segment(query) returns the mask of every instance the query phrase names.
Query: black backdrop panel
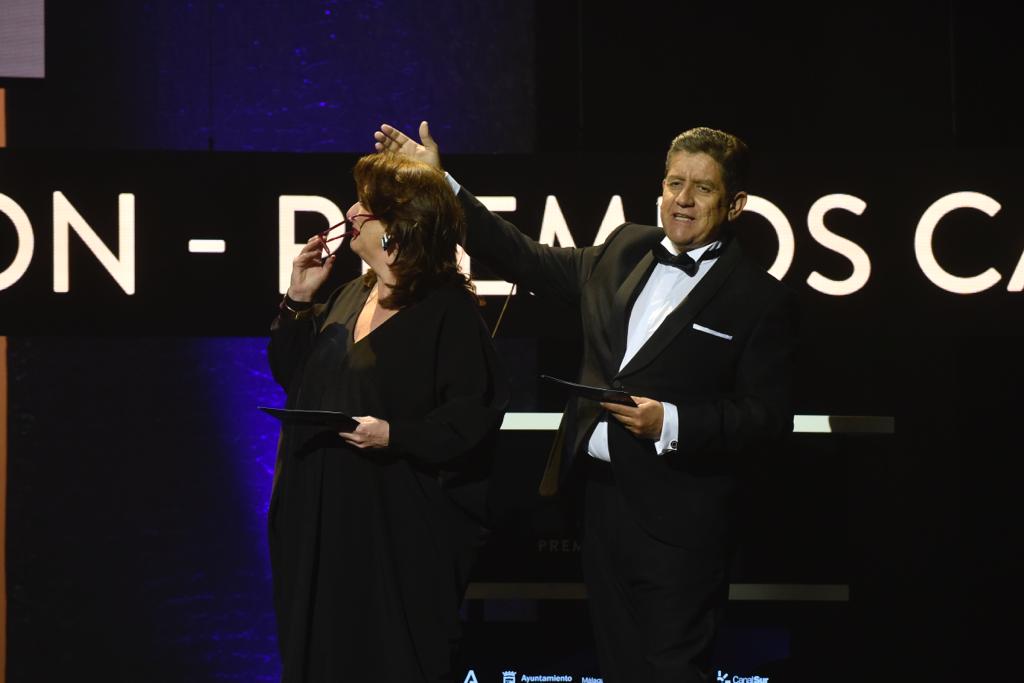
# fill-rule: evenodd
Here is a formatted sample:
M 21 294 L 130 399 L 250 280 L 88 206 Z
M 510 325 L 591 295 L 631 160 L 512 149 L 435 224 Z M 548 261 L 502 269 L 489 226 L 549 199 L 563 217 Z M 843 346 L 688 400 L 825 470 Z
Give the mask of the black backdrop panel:
M 356 156 L 205 153 L 45 153 L 7 150 L 0 152 L 0 192 L 6 196 L 0 216 L 0 300 L 7 333 L 263 334 L 268 310 L 278 299 L 280 204 L 286 196 L 317 196 L 345 211 L 355 199 L 350 174 Z M 1022 332 L 1020 316 L 1013 315 L 1024 286 L 1024 209 L 1015 190 L 1021 178 L 1012 155 L 995 152 L 934 152 L 883 162 L 875 152 L 832 152 L 826 157 L 771 156 L 760 160 L 752 187 L 763 207 L 766 200 L 789 226 L 792 261 L 782 278 L 802 295 L 811 336 L 832 333 L 971 336 Z M 615 196 L 621 198 L 621 215 L 635 222 L 654 222 L 662 168 L 660 158 L 594 157 L 451 157 L 447 166 L 478 195 L 515 197 L 516 210 L 507 215 L 529 234 L 539 235 L 542 223 L 562 217 L 576 245 L 591 245 Z M 67 250 L 55 250 L 55 235 L 75 212 L 114 256 L 123 259 L 117 238 L 129 216 L 134 222 L 134 294 L 128 295 L 72 228 Z M 775 263 L 781 244 L 764 211 L 746 211 L 736 225 L 741 238 L 767 268 Z M 845 194 L 863 202 L 860 215 L 839 207 L 823 215 L 830 236 L 814 238 L 808 225 L 808 214 L 820 199 Z M 806 282 L 813 273 L 834 282 L 868 275 L 865 283 L 845 296 L 824 295 Z M 16 255 L 26 247 L 12 215 L 22 212 L 35 244 L 25 273 L 15 276 Z M 926 274 L 914 242 L 930 233 L 926 253 L 954 284 L 935 283 Z M 295 219 L 296 243 L 327 226 L 319 213 L 298 212 Z M 190 239 L 223 239 L 224 254 L 195 254 L 187 250 Z M 946 205 L 929 233 L 918 228 L 930 207 L 941 199 Z M 358 274 L 358 262 L 350 255 L 338 264 L 336 281 Z M 821 242 L 840 237 L 856 245 L 828 248 Z M 55 293 L 55 280 L 66 271 L 67 293 Z M 121 195 L 129 195 L 133 210 L 118 213 Z M 849 255 L 857 252 L 869 261 L 855 268 Z M 994 283 L 972 284 L 963 278 L 994 277 Z M 530 317 L 527 329 L 548 333 Z M 981 290 L 971 294 L 949 291 L 958 287 Z M 474 275 L 487 278 L 487 269 L 474 266 Z M 54 268 L 66 254 L 68 269 Z

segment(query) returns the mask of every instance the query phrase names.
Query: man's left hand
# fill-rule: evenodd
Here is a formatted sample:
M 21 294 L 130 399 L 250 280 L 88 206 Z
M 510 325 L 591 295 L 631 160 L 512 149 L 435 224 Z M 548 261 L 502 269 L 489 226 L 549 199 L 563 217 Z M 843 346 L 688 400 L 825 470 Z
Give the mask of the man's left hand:
M 602 402 L 601 406 L 627 428 L 631 433 L 640 438 L 655 440 L 660 439 L 663 427 L 664 408 L 661 402 L 650 398 L 635 396 L 630 396 L 637 405 L 633 407 L 619 404 Z
M 361 449 L 375 449 L 384 448 L 389 445 L 389 422 L 370 416 L 353 417 L 360 424 L 351 432 L 339 432 L 339 436 L 351 445 Z
M 401 131 L 388 124 L 382 124 L 380 130 L 374 133 L 375 143 L 376 152 L 392 152 L 414 160 L 421 161 L 437 169 L 441 170 L 441 163 L 438 143 L 431 137 L 428 121 L 422 121 L 419 126 L 420 144 L 416 142 Z

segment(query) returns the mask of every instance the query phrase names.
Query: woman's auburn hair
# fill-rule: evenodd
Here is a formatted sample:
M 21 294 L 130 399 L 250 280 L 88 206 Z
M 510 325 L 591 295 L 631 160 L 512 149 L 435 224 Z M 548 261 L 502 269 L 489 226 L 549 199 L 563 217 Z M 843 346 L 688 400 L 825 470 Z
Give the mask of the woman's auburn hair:
M 353 171 L 357 193 L 361 204 L 384 224 L 386 232 L 398 250 L 391 272 L 395 280 L 391 295 L 379 301 L 382 306 L 393 309 L 402 308 L 422 299 L 432 291 L 447 285 L 459 286 L 473 294 L 474 289 L 469 278 L 457 268 L 456 247 L 464 240 L 466 228 L 463 210 L 442 172 L 430 165 L 388 152 L 369 154 L 359 159 Z M 372 269 L 364 277 L 364 284 L 371 287 L 377 278 Z

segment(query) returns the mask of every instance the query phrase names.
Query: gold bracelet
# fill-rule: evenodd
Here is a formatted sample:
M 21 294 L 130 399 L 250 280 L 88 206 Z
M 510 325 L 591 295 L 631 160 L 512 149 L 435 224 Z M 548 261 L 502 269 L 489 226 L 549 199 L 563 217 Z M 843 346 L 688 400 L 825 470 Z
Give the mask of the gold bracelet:
M 299 309 L 294 308 L 289 304 L 289 300 L 293 303 L 300 303 L 290 299 L 286 293 L 279 305 L 281 312 L 286 314 L 295 319 L 300 314 L 309 310 L 313 306 L 312 302 L 308 302 L 308 305 Z

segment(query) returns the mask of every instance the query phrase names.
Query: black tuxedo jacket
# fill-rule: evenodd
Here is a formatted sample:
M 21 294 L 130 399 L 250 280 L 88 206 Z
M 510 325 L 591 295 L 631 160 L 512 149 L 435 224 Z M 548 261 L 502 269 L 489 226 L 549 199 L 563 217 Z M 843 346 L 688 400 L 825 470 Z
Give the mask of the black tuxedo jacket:
M 616 480 L 637 522 L 651 535 L 673 545 L 703 548 L 729 542 L 737 478 L 766 445 L 792 431 L 791 390 L 796 311 L 792 292 L 743 255 L 734 239 L 682 304 L 676 308 L 624 368 L 618 369 L 626 347 L 627 326 L 632 305 L 656 264 L 649 250 L 665 236 L 660 228 L 626 223 L 615 230 L 602 245 L 580 248 L 554 248 L 534 242 L 462 189 L 458 195 L 468 218 L 467 253 L 487 264 L 499 275 L 539 295 L 559 299 L 580 309 L 583 331 L 582 383 L 624 389 L 635 395 L 671 402 L 678 407 L 679 433 L 676 450 L 659 456 L 652 441 L 635 437 L 613 418 L 608 420 L 609 447 Z M 587 452 L 587 444 L 602 411 L 598 402 L 576 397 L 569 402 L 541 484 L 541 493 L 552 493 Z

